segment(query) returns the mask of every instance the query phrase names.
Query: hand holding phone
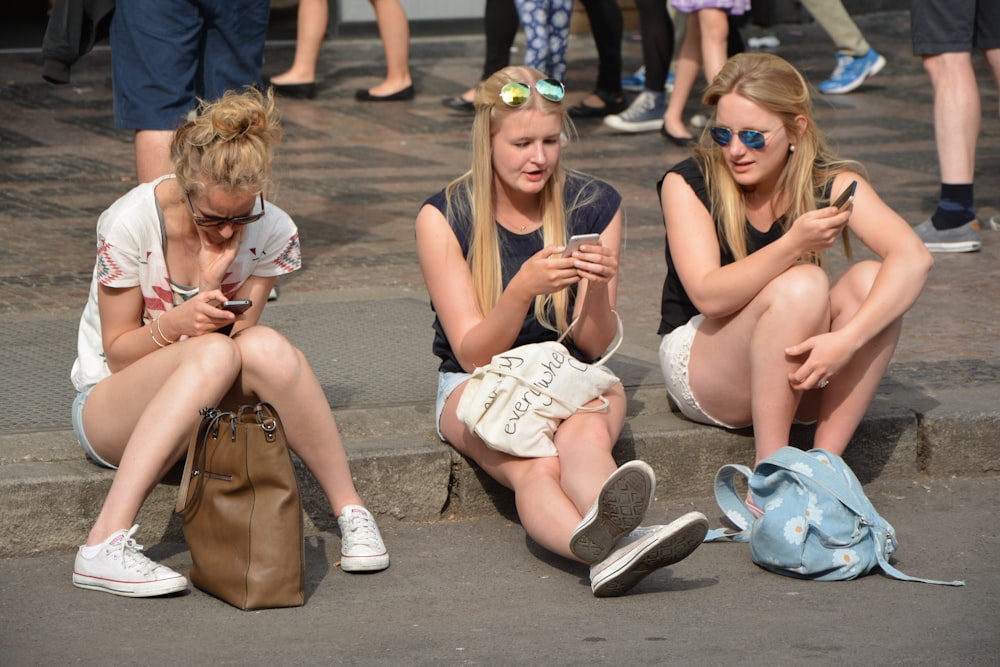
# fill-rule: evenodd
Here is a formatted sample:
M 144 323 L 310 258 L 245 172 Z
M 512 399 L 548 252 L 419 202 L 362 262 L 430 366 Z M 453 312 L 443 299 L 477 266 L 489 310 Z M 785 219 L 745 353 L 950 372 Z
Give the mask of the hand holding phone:
M 831 206 L 837 207 L 839 211 L 844 211 L 852 202 L 855 195 L 858 183 L 855 179 L 851 183 L 837 199 L 831 203 Z
M 567 243 L 562 257 L 570 257 L 574 251 L 579 250 L 580 246 L 584 244 L 595 244 L 599 243 L 600 235 L 595 233 L 571 236 Z
M 241 314 L 246 312 L 252 305 L 252 301 L 248 299 L 243 299 L 239 300 L 228 300 L 221 304 L 220 308 L 236 314 Z

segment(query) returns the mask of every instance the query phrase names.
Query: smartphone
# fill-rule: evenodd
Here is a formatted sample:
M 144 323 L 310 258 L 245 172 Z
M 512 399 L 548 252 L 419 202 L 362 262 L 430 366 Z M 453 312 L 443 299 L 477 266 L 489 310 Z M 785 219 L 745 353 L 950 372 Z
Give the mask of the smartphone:
M 247 311 L 252 305 L 252 301 L 248 299 L 243 299 L 241 300 L 229 300 L 223 303 L 220 307 L 225 310 L 238 314 L 241 314 Z
M 850 205 L 854 198 L 858 183 L 855 179 L 844 191 L 837 199 L 830 204 L 835 207 L 836 207 L 841 211 L 843 211 Z
M 597 244 L 600 238 L 599 234 L 593 233 L 591 234 L 584 234 L 571 236 L 566 245 L 563 255 L 565 257 L 571 256 L 573 252 L 579 249 L 582 244 Z

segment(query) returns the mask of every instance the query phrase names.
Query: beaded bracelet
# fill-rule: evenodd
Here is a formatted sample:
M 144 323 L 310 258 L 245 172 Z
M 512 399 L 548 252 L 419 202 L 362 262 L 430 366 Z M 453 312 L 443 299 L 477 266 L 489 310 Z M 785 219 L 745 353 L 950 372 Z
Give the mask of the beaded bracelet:
M 155 321 L 157 331 L 165 343 L 169 344 L 173 344 L 179 341 L 179 339 L 175 340 L 170 339 L 164 335 L 160 327 L 159 318 L 158 316 Z

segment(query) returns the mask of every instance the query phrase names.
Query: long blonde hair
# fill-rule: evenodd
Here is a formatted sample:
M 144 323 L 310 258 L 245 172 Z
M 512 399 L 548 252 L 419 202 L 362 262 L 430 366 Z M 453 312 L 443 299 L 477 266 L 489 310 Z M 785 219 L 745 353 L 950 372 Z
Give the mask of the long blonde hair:
M 282 130 L 271 89 L 266 94 L 253 87 L 248 87 L 244 92 L 228 91 L 220 99 L 213 101 L 200 101 L 197 116 L 183 125 L 176 131 L 171 144 L 171 156 L 179 184 L 188 193 L 203 192 L 207 187 L 217 185 L 227 189 L 262 192 L 270 185 L 271 163 L 274 145 L 282 139 Z
M 449 220 L 472 219 L 472 232 L 467 261 L 472 273 L 476 302 L 484 316 L 494 309 L 503 292 L 501 251 L 496 221 L 496 199 L 493 163 L 493 138 L 505 118 L 514 113 L 529 110 L 560 114 L 563 136 L 568 138 L 574 130 L 561 102 L 549 101 L 533 88 L 536 82 L 547 77 L 539 71 L 529 67 L 511 66 L 496 72 L 480 86 L 475 99 L 476 112 L 472 132 L 472 168 L 445 188 Z M 567 241 L 566 211 L 563 200 L 563 184 L 565 173 L 558 163 L 552 175 L 539 194 L 539 207 L 544 245 L 563 244 Z M 534 316 L 546 327 L 562 332 L 569 324 L 569 288 L 550 295 L 536 295 L 534 305 Z M 499 98 L 502 87 L 509 82 L 522 82 L 532 88 L 526 103 L 517 107 L 509 107 Z M 551 321 L 550 313 L 555 313 L 555 322 Z
M 864 173 L 862 166 L 856 162 L 838 159 L 831 151 L 814 118 L 809 87 L 802 75 L 789 63 L 776 55 L 765 53 L 741 53 L 729 59 L 704 93 L 703 102 L 714 108 L 722 96 L 732 93 L 745 98 L 761 108 L 778 116 L 794 145 L 777 180 L 771 202 L 773 208 L 785 201 L 788 206 L 779 220 L 784 232 L 802 214 L 828 204 L 822 198 L 833 178 L 847 168 Z M 711 139 L 707 130 L 713 124 L 710 120 L 695 150 L 695 159 L 700 163 L 718 222 L 720 238 L 736 260 L 746 257 L 746 210 L 743 190 L 726 166 L 721 149 Z M 806 119 L 805 128 L 801 129 L 795 120 L 800 116 Z M 845 250 L 850 257 L 850 248 L 845 229 L 844 238 Z M 807 259 L 819 264 L 819 255 L 812 254 Z

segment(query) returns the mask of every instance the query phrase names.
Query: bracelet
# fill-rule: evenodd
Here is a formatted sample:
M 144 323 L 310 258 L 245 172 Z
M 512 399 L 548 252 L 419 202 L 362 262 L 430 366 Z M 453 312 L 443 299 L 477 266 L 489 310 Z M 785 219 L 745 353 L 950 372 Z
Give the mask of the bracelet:
M 166 337 L 163 333 L 159 323 L 160 317 L 155 318 L 156 329 L 160 336 L 166 344 L 172 344 L 177 343 L 180 339 L 172 340 Z
M 162 343 L 157 339 L 153 330 L 153 326 L 151 321 L 149 329 L 151 337 L 153 341 L 157 346 L 161 348 L 165 348 L 166 344 Z

